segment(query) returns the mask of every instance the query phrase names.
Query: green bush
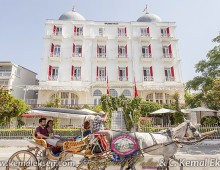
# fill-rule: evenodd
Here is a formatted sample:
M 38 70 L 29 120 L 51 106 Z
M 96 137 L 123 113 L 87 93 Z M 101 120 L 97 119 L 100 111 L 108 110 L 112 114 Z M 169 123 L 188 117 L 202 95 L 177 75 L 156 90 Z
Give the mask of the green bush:
M 184 121 L 183 114 L 181 111 L 177 111 L 179 112 L 174 113 L 175 124 L 179 124 L 183 122 Z
M 203 117 L 201 120 L 201 125 L 220 125 L 220 118 L 215 116 L 205 116 L 207 117 Z
M 148 116 L 148 117 L 153 116 L 149 114 L 151 113 L 162 108 L 162 105 L 159 104 L 154 102 L 148 101 L 141 101 L 141 112 L 140 112 L 144 118 L 145 117 Z

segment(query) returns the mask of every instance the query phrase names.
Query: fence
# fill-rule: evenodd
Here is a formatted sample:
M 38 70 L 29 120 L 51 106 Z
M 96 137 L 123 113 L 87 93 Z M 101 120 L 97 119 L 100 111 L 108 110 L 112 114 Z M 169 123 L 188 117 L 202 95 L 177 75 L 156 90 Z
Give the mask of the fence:
M 208 137 L 207 139 L 220 139 L 220 127 L 216 125 L 210 125 L 206 126 L 202 125 L 204 126 L 200 126 L 196 129 L 201 133 L 203 133 L 215 130 L 217 130 L 217 133 L 214 134 Z M 170 126 L 147 126 L 140 129 L 141 132 L 159 132 L 161 130 L 170 129 L 176 126 L 172 126 L 172 125 Z
M 20 139 L 27 138 L 31 139 L 33 131 L 36 128 L 24 128 L 26 129 L 20 128 L 4 128 L 0 127 L 0 139 Z M 61 134 L 62 137 L 68 138 L 72 138 L 76 136 L 81 135 L 81 128 L 70 128 L 62 129 L 56 128 L 55 130 L 54 128 L 54 133 L 57 134 Z

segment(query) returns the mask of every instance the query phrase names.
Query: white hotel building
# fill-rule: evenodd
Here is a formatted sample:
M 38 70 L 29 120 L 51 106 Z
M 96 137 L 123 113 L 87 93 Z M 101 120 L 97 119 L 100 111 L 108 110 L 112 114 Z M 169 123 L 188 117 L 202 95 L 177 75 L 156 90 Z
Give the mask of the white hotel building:
M 184 89 L 178 49 L 178 40 L 176 36 L 176 26 L 175 22 L 164 22 L 156 15 L 147 13 L 136 21 L 128 22 L 123 22 L 93 21 L 87 20 L 81 15 L 74 11 L 63 13 L 58 20 L 51 19 L 46 21 L 46 27 L 44 39 L 44 46 L 39 86 L 29 86 L 26 90 L 39 90 L 38 97 L 38 104 L 43 104 L 57 96 L 61 99 L 62 104 L 67 104 L 71 105 L 78 104 L 99 104 L 101 95 L 107 93 L 107 75 L 109 80 L 110 95 L 114 96 L 118 96 L 123 93 L 126 97 L 134 97 L 134 76 L 137 84 L 138 95 L 145 100 L 157 102 L 163 104 L 172 102 L 171 95 L 175 92 L 179 92 L 181 97 L 180 103 L 184 103 Z

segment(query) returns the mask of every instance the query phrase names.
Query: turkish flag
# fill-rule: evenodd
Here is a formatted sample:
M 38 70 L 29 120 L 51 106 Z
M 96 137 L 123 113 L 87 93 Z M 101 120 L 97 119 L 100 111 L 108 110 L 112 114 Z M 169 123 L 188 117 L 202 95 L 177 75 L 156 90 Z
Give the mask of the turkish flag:
M 134 78 L 135 88 L 135 97 L 139 96 L 138 95 L 136 84 L 135 80 L 135 76 Z
M 107 77 L 107 94 L 109 94 L 109 90 L 108 79 L 108 75 Z

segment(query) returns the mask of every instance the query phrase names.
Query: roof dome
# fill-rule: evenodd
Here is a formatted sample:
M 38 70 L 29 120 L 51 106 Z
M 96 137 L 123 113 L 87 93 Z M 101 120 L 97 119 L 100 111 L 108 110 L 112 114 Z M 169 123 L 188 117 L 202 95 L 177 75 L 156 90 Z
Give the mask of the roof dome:
M 146 13 L 146 14 L 142 16 L 139 18 L 138 18 L 137 22 L 161 22 L 162 21 L 160 17 L 154 14 L 152 14 Z
M 60 16 L 59 20 L 85 20 L 85 19 L 82 15 L 77 12 L 73 11 L 69 11 L 64 13 Z

